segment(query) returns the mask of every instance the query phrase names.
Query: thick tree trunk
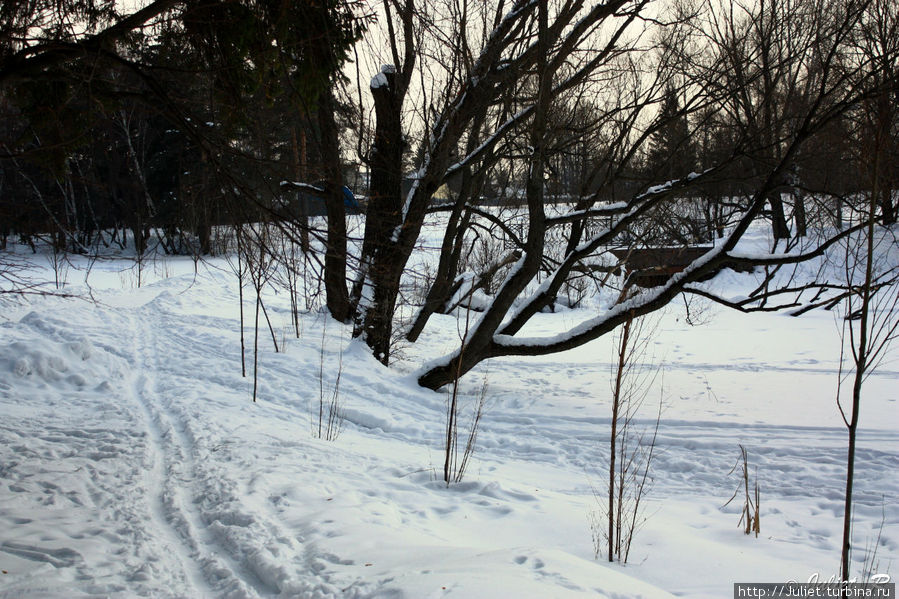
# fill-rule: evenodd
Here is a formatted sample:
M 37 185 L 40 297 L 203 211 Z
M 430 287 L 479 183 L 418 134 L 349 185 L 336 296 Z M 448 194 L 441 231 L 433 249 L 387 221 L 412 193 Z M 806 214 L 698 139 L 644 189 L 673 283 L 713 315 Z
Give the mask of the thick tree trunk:
M 318 110 L 318 118 L 321 135 L 321 151 L 326 181 L 325 188 L 326 192 L 327 236 L 324 265 L 324 279 L 327 307 L 333 318 L 341 322 L 349 321 L 351 313 L 346 283 L 347 255 L 347 239 L 343 193 L 343 186 L 337 126 L 334 117 L 334 100 L 329 89 L 320 100 Z
M 790 234 L 785 215 L 784 206 L 779 192 L 773 192 L 768 197 L 768 201 L 771 208 L 772 222 L 772 231 L 774 239 L 788 239 Z
M 206 218 L 201 216 L 201 222 L 198 223 L 196 227 L 196 232 L 199 242 L 199 251 L 201 255 L 207 255 L 211 254 L 211 229 Z
M 371 175 L 362 254 L 363 258 L 362 271 L 354 289 L 354 298 L 359 304 L 359 320 L 354 334 L 363 337 L 377 359 L 386 365 L 389 360 L 389 348 L 393 329 L 392 322 L 401 277 L 406 260 L 402 252 L 396 250 L 403 220 L 402 175 L 403 139 L 401 117 L 403 95 L 397 84 L 398 75 L 393 68 L 384 68 L 372 81 L 371 91 L 375 102 L 376 122 L 375 136 L 370 158 Z
M 796 237 L 805 237 L 807 234 L 807 214 L 803 197 L 801 193 L 794 194 L 795 202 L 793 215 L 796 228 Z

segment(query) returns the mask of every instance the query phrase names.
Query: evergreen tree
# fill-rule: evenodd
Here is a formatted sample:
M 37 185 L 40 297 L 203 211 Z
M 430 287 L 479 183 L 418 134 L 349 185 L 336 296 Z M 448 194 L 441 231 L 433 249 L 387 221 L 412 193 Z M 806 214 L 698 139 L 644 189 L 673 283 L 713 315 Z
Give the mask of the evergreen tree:
M 666 89 L 657 122 L 657 130 L 652 134 L 647 163 L 647 174 L 651 182 L 664 182 L 685 176 L 696 169 L 696 152 L 689 125 L 686 111 L 681 108 L 676 89 L 669 85 Z

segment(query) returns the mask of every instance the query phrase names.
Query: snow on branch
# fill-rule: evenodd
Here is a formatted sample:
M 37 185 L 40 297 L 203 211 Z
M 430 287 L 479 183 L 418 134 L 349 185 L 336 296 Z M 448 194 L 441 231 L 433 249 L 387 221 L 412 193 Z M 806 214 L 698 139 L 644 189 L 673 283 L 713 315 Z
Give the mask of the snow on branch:
M 395 75 L 397 71 L 395 65 L 382 65 L 381 69 L 372 79 L 370 83 L 370 89 L 376 89 L 389 86 L 389 76 Z
M 813 249 L 808 251 L 797 251 L 779 254 L 730 251 L 727 255 L 728 261 L 735 264 L 766 266 L 777 265 L 797 264 L 821 256 L 833 245 L 861 230 L 868 225 L 865 221 L 845 229 L 830 237 Z
M 307 183 L 301 182 L 296 182 L 283 180 L 279 183 L 279 187 L 283 190 L 288 191 L 288 190 L 303 191 L 315 194 L 324 194 L 326 190 L 322 187 Z
M 545 355 L 575 348 L 612 331 L 631 316 L 642 316 L 663 307 L 680 293 L 688 283 L 695 282 L 725 265 L 729 259 L 728 253 L 745 232 L 764 204 L 764 195 L 760 193 L 755 199 L 754 205 L 741 219 L 739 223 L 721 245 L 714 247 L 668 279 L 664 285 L 652 289 L 617 304 L 607 311 L 555 336 L 540 338 L 521 338 L 501 333 L 494 335 L 492 355 Z M 627 216 L 621 218 L 616 226 L 581 244 L 575 251 L 568 255 L 552 278 L 565 276 L 576 261 L 595 251 L 603 239 L 608 239 L 611 231 L 616 230 L 682 185 L 688 178 L 691 182 L 698 177 L 692 173 L 689 177 L 652 188 L 634 198 L 633 202 L 645 202 L 633 207 Z M 539 297 L 535 295 L 528 300 L 528 304 L 538 301 Z

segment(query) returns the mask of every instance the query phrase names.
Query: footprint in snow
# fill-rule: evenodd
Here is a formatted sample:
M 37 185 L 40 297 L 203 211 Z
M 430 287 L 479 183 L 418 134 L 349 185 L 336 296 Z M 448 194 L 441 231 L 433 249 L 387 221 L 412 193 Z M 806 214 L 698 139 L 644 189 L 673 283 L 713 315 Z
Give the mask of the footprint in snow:
M 532 562 L 531 567 L 535 570 L 539 570 L 544 568 L 545 564 L 541 559 L 535 558 Z M 530 557 L 522 555 L 514 558 L 515 563 L 519 565 L 525 565 L 528 561 Z
M 68 548 L 48 549 L 26 544 L 7 541 L 0 545 L 0 550 L 18 557 L 34 561 L 44 562 L 48 563 L 57 568 L 69 567 L 84 560 L 80 553 Z

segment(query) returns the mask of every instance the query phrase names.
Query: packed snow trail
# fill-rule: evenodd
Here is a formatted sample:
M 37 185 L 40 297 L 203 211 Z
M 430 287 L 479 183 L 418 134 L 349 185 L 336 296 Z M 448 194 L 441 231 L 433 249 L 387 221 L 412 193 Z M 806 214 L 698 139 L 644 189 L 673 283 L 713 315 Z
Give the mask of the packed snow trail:
M 168 293 L 163 293 L 141 310 L 140 318 L 143 342 L 140 354 L 148 357 L 150 371 L 155 373 L 153 393 L 144 395 L 145 406 L 162 439 L 167 463 L 164 498 L 168 519 L 193 551 L 206 581 L 215 595 L 240 596 L 336 596 L 337 592 L 318 577 L 311 581 L 300 578 L 309 569 L 302 546 L 262 511 L 250 508 L 245 504 L 241 481 L 234 479 L 233 472 L 216 465 L 218 460 L 237 461 L 230 451 L 241 452 L 242 448 L 233 448 L 229 433 L 215 420 L 205 420 L 206 400 L 210 400 L 218 387 L 223 395 L 234 395 L 233 390 L 247 387 L 236 369 L 230 376 L 208 368 L 204 360 L 224 351 L 220 338 L 204 336 L 201 327 L 193 327 L 191 323 L 202 318 L 196 316 L 186 317 L 170 312 L 166 304 L 172 299 Z M 184 350 L 176 357 L 161 365 L 156 357 L 165 354 L 165 347 Z M 244 474 L 251 475 L 257 464 L 248 462 Z M 206 320 L 212 330 L 227 323 Z
M 99 323 L 80 318 L 81 329 L 72 329 L 68 321 L 31 313 L 17 323 L 31 334 L 28 342 L 11 342 L 3 354 L 7 372 L 16 376 L 16 387 L 4 382 L 0 388 L 20 403 L 21 418 L 11 409 L 0 429 L 3 451 L 0 475 L 11 483 L 0 497 L 0 518 L 12 532 L 0 539 L 0 553 L 36 564 L 19 568 L 24 574 L 0 577 L 0 597 L 31 595 L 66 596 L 80 592 L 88 595 L 126 592 L 149 596 L 204 597 L 337 596 L 319 577 L 303 582 L 296 577 L 309 570 L 298 544 L 259 513 L 242 508 L 236 481 L 229 479 L 227 471 L 198 464 L 198 458 L 212 464 L 206 448 L 199 447 L 177 396 L 201 381 L 202 370 L 191 372 L 189 385 L 179 386 L 179 375 L 160 367 L 158 337 L 171 327 L 161 319 L 158 297 L 140 309 L 83 310 L 101 316 Z M 107 543 L 117 545 L 115 565 L 84 554 L 85 537 L 89 548 Z M 43 564 L 63 574 L 55 581 Z M 302 568 L 290 569 L 295 562 L 305 562 Z M 192 351 L 215 351 L 186 345 Z M 93 522 L 85 531 L 77 527 Z
M 168 542 L 167 549 L 177 556 L 186 578 L 186 592 L 200 596 L 211 596 L 215 593 L 222 594 L 251 596 L 250 588 L 259 588 L 262 584 L 252 578 L 246 579 L 237 575 L 240 569 L 227 562 L 210 537 L 205 524 L 194 506 L 193 482 L 196 476 L 191 445 L 178 430 L 184 427 L 162 407 L 156 382 L 161 373 L 157 365 L 157 345 L 155 339 L 155 318 L 150 310 L 143 306 L 137 316 L 132 316 L 129 329 L 135 333 L 133 363 L 134 397 L 143 410 L 150 440 L 152 467 L 148 473 L 148 489 L 151 496 L 151 513 L 158 528 Z
M 177 597 L 185 587 L 184 570 L 178 552 L 160 538 L 160 525 L 152 516 L 156 509 L 146 473 L 153 471 L 157 448 L 135 394 L 135 366 L 120 348 L 127 347 L 128 328 L 113 314 L 101 311 L 99 320 L 79 320 L 80 328 L 73 328 L 69 319 L 34 312 L 22 318 L 14 329 L 6 328 L 4 339 L 17 335 L 28 341 L 14 341 L 2 355 L 13 362 L 14 385 L 6 385 L 5 420 L 0 429 L 3 479 L 10 482 L 0 500 L 0 516 L 16 525 L 6 527 L 0 551 L 33 563 L 13 564 L 12 576 L 1 578 L 0 596 L 72 596 L 130 592 Z M 125 343 L 111 335 L 111 329 L 126 335 Z

